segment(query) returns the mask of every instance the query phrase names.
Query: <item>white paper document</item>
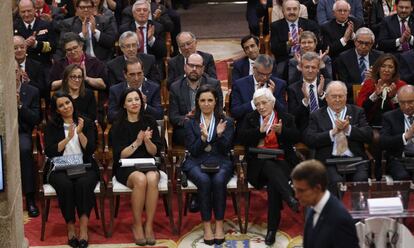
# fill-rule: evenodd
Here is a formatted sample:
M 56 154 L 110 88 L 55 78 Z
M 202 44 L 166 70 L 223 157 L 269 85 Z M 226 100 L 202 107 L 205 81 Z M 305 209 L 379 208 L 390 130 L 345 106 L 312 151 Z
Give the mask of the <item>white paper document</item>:
M 402 213 L 403 211 L 403 205 L 401 199 L 398 197 L 389 197 L 385 198 L 375 198 L 369 199 L 367 200 L 369 212 L 371 214 L 385 214 Z
M 128 167 L 135 166 L 137 164 L 155 164 L 155 159 L 153 158 L 131 158 L 129 159 L 120 159 L 121 167 Z

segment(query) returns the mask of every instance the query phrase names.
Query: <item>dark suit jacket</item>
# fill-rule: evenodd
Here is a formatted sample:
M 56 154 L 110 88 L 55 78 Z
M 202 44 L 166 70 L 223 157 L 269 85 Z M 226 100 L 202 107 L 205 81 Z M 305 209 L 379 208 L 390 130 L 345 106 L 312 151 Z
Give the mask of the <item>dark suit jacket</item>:
M 43 69 L 43 67 L 41 63 L 28 57 L 26 57 L 25 67 L 25 71 L 26 71 L 30 79 L 30 84 L 36 87 L 39 91 L 40 97 L 47 98 L 49 97 L 50 93 L 49 85 L 45 78 L 45 73 Z
M 185 74 L 184 69 L 184 55 L 180 54 L 168 60 L 168 89 L 171 85 L 171 84 L 180 79 Z M 197 51 L 198 54 L 202 56 L 203 60 L 204 68 L 205 66 L 204 71 L 209 77 L 214 78 L 216 79 L 217 77 L 215 64 L 213 56 L 211 54 L 200 51 Z
M 350 39 L 344 47 L 340 41 L 343 36 L 347 27 L 347 23 L 343 26 L 337 23 L 336 19 L 332 19 L 321 26 L 321 35 L 322 35 L 324 50 L 329 46 L 329 54 L 333 60 L 342 52 L 354 47 L 354 42 Z M 354 24 L 354 30 L 358 30 L 364 24 L 358 19 L 350 16 L 348 20 L 351 20 Z
M 408 51 L 401 54 L 400 55 L 400 60 L 399 58 L 400 66 L 400 74 L 401 80 L 402 80 L 410 84 L 413 84 L 414 82 L 414 50 L 412 49 Z
M 339 80 L 340 80 L 346 84 L 348 88 L 348 92 L 352 92 L 352 85 L 357 84 L 361 84 L 362 81 L 359 69 L 359 63 L 357 54 L 355 49 L 353 48 L 343 52 L 339 55 L 335 61 L 335 70 L 337 74 Z M 370 66 L 373 66 L 375 62 L 382 53 L 383 52 L 374 49 L 368 54 Z
M 322 0 L 318 2 L 317 9 L 317 17 L 319 25 L 322 25 L 327 22 L 333 19 L 334 19 L 333 11 L 332 11 L 335 0 Z M 346 1 L 350 4 L 351 8 L 351 14 L 352 16 L 357 18 L 362 22 L 364 19 L 363 10 L 362 5 L 360 0 L 348 0 L 350 1 Z M 355 31 L 358 29 L 354 29 Z
M 108 85 L 107 72 L 106 64 L 96 58 L 92 57 L 90 57 L 85 54 L 85 59 L 86 73 L 88 77 L 98 78 L 102 78 L 104 81 L 107 89 L 108 89 Z M 63 58 L 60 60 L 55 62 L 52 67 L 50 71 L 49 84 L 50 86 L 53 81 L 62 79 L 64 70 L 68 64 L 68 62 L 67 58 Z M 89 86 L 89 84 L 86 84 L 86 87 L 90 88 L 95 90 L 95 89 Z
M 328 158 L 332 157 L 333 146 L 333 142 L 330 137 L 329 132 L 332 128 L 332 123 L 327 111 L 327 106 L 314 112 L 310 115 L 309 126 L 305 131 L 304 138 L 305 144 L 309 147 L 316 150 L 315 158 L 323 162 Z M 366 157 L 364 147 L 364 143 L 370 143 L 372 139 L 372 130 L 366 119 L 363 109 L 355 105 L 347 104 L 347 110 L 346 114 L 351 117 L 350 123 L 351 127 L 351 132 L 349 136 L 346 136 L 348 141 L 348 147 L 355 157 Z
M 299 132 L 296 127 L 294 117 L 286 112 L 277 112 L 278 118 L 282 120 L 282 131 L 280 135 L 277 135 L 277 137 L 280 148 L 284 150 L 285 154 L 285 160 L 289 162 L 292 165 L 297 165 L 297 160 L 296 155 L 293 149 L 293 145 L 300 140 L 300 136 Z M 266 134 L 259 131 L 260 127 L 260 115 L 256 109 L 255 111 L 248 113 L 243 120 L 241 127 L 238 135 L 241 142 L 246 148 L 246 151 L 250 147 L 257 147 L 260 140 L 265 138 Z M 259 181 L 259 176 L 262 169 L 262 163 L 258 163 L 253 165 L 249 164 L 248 171 L 249 175 L 257 175 L 257 178 L 250 178 L 250 182 L 256 187 L 260 188 L 264 183 Z M 252 154 L 248 154 L 247 157 L 252 158 Z
M 230 110 L 232 117 L 236 119 L 240 124 L 246 114 L 253 111 L 251 103 L 255 89 L 253 75 L 249 75 L 251 76 L 243 77 L 233 83 L 231 94 L 231 103 Z M 282 112 L 287 110 L 287 104 L 285 100 L 286 82 L 278 78 L 272 76 L 271 79 L 276 85 L 274 95 L 276 99 L 275 107 L 278 112 Z
M 22 83 L 20 90 L 20 99 L 22 106 L 18 111 L 18 117 L 19 133 L 24 133 L 29 134 L 32 132 L 33 128 L 40 120 L 39 94 L 38 89 L 26 83 Z
M 276 21 L 271 24 L 271 37 L 270 41 L 271 45 L 271 50 L 275 57 L 278 62 L 286 60 L 289 58 L 290 50 L 291 47 L 287 46 L 289 27 L 287 22 L 285 18 Z M 299 18 L 298 23 L 298 27 L 297 28 L 299 33 L 299 27 L 304 31 L 312 31 L 317 36 L 315 37 L 319 37 L 319 28 L 316 22 L 303 18 Z
M 198 166 L 206 161 L 211 162 L 219 162 L 221 166 L 232 166 L 228 155 L 233 144 L 234 127 L 232 119 L 226 117 L 224 121 L 227 121 L 226 127 L 221 137 L 217 136 L 216 128 L 214 129 L 212 140 L 209 142 L 203 142 L 201 139 L 200 122 L 194 118 L 192 118 L 185 123 L 186 143 L 186 148 L 190 154 L 183 168 L 184 171 L 190 171 L 194 166 Z M 204 150 L 209 143 L 213 149 L 209 152 L 205 152 Z M 217 118 L 215 122 L 217 128 L 217 126 L 220 120 Z
M 102 61 L 106 61 L 112 58 L 113 54 L 113 49 L 117 35 L 116 31 L 111 23 L 109 18 L 103 15 L 95 16 L 96 25 L 96 29 L 98 29 L 101 33 L 99 38 L 99 42 L 92 34 L 92 39 L 93 49 L 95 54 L 98 59 Z M 82 32 L 82 21 L 76 15 L 75 17 L 69 18 L 62 21 L 60 26 L 61 32 L 61 37 L 68 32 L 73 32 L 78 34 Z
M 161 24 L 160 23 L 149 20 L 147 24 L 147 28 L 148 28 L 148 24 L 153 24 L 155 28 L 154 34 L 155 40 L 154 44 L 151 47 L 148 43 L 147 46 L 147 53 L 151 54 L 155 56 L 158 62 L 162 61 L 162 59 L 166 56 L 167 52 L 167 50 L 165 42 L 165 32 Z M 122 35 L 125 31 L 129 31 L 136 32 L 137 28 L 135 21 L 130 22 L 132 23 L 128 23 L 120 26 L 119 31 Z
M 309 221 L 314 221 L 309 218 L 306 219 L 303 242 L 305 248 L 355 248 L 359 247 L 358 238 L 356 232 L 355 222 L 339 200 L 334 195 L 330 195 L 329 199 L 322 210 L 315 226 L 311 228 Z
M 125 56 L 121 55 L 111 60 L 107 63 L 108 71 L 108 75 L 109 85 L 112 86 L 118 83 L 123 82 L 126 80 L 124 76 L 124 68 L 126 63 Z M 160 74 L 157 67 L 155 63 L 156 61 L 154 56 L 150 54 L 138 53 L 138 57 L 143 63 L 144 74 L 146 78 L 156 83 L 160 84 L 161 78 Z
M 192 111 L 189 93 L 189 88 L 187 84 L 187 78 L 183 78 L 178 80 L 171 85 L 169 92 L 169 119 L 174 128 L 180 127 L 184 127 L 185 116 L 188 112 Z M 218 93 L 219 100 L 218 104 L 223 107 L 223 96 L 220 82 L 216 79 L 204 76 L 203 74 L 200 84 L 200 86 L 207 84 L 211 85 Z
M 234 82 L 239 79 L 243 77 L 245 77 L 249 75 L 250 67 L 249 59 L 247 56 L 238 60 L 234 61 L 233 65 L 232 76 L 232 81 Z
M 301 71 L 297 69 L 298 65 L 298 61 L 294 58 L 290 58 L 288 64 L 288 85 L 303 80 L 303 76 Z M 320 69 L 320 73 L 324 76 L 326 86 L 333 78 L 332 65 L 332 61 L 330 57 L 328 56 L 324 56 L 323 61 L 325 65 L 325 67 Z
M 391 155 L 395 157 L 401 157 L 404 149 L 404 143 L 403 145 L 402 135 L 405 131 L 405 125 L 404 120 L 405 118 L 403 113 L 400 109 L 396 109 L 383 114 L 383 124 L 382 122 L 383 127 L 380 131 L 380 139 L 381 147 L 387 151 L 387 155 Z
M 307 127 L 309 122 L 310 106 L 305 107 L 302 102 L 302 100 L 304 97 L 302 90 L 303 81 L 298 81 L 288 86 L 287 93 L 288 91 L 288 109 L 289 113 L 295 117 L 296 125 L 302 134 Z M 326 102 L 325 99 L 320 99 L 318 96 L 318 103 L 320 108 L 326 106 Z M 317 83 L 319 86 L 319 78 Z
M 47 22 L 40 19 L 36 19 L 32 28 L 31 32 L 25 27 L 24 23 L 21 18 L 17 18 L 15 21 L 13 26 L 14 30 L 14 35 L 20 35 L 26 39 L 34 33 L 32 32 L 36 32 L 36 40 L 38 43 L 36 48 L 28 47 L 27 50 L 28 57 L 38 61 L 44 65 L 49 67 L 52 63 L 51 59 L 56 47 L 56 40 L 55 36 L 54 31 L 51 27 L 50 23 Z
M 398 51 L 398 46 L 397 48 L 395 44 L 396 39 L 401 37 L 401 32 L 400 23 L 399 23 L 397 14 L 394 14 L 394 15 L 386 17 L 382 21 L 378 39 L 378 49 L 383 51 L 386 52 L 396 53 L 400 53 L 402 51 Z M 408 22 L 408 26 L 409 26 L 411 30 L 414 30 L 414 16 L 412 15 L 411 14 Z M 410 45 L 410 48 L 413 50 L 414 46 Z
M 142 92 L 147 98 L 147 106 L 145 112 L 149 115 L 153 116 L 154 119 L 163 119 L 163 110 L 161 106 L 160 93 L 160 86 L 152 81 L 147 80 L 143 82 L 142 88 Z M 120 109 L 120 100 L 124 91 L 127 89 L 127 82 L 123 82 L 112 86 L 109 91 L 109 99 L 108 120 L 112 123 L 115 119 Z

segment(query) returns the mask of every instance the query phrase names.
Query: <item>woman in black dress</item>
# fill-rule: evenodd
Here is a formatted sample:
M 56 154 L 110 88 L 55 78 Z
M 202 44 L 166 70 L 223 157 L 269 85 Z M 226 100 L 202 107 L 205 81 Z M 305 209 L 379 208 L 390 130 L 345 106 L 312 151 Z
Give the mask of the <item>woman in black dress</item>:
M 158 199 L 158 183 L 161 175 L 156 171 L 141 172 L 132 167 L 120 167 L 119 160 L 123 158 L 152 158 L 162 149 L 162 143 L 155 119 L 151 116 L 144 114 L 144 107 L 142 94 L 138 89 L 128 88 L 124 93 L 120 100 L 121 111 L 117 120 L 114 124 L 112 132 L 114 167 L 114 172 L 117 180 L 132 189 L 131 200 L 134 222 L 132 229 L 136 245 L 153 245 L 156 243 L 153 229 L 153 221 Z M 146 219 L 145 226 L 143 229 L 142 213 L 145 207 L 146 213 Z
M 75 107 L 82 116 L 86 116 L 92 121 L 96 120 L 97 108 L 94 93 L 92 90 L 85 88 L 85 81 L 84 71 L 79 65 L 75 64 L 71 64 L 66 67 L 63 74 L 62 85 L 61 90 L 71 96 L 74 102 Z
M 45 154 L 50 158 L 66 155 L 83 154 L 83 163 L 92 163 L 91 167 L 87 169 L 86 173 L 74 178 L 68 176 L 65 170 L 52 170 L 48 172 L 48 181 L 56 191 L 60 208 L 67 224 L 68 234 L 68 244 L 72 247 L 88 247 L 88 222 L 90 213 L 95 203 L 95 198 L 94 189 L 98 180 L 98 168 L 92 157 L 95 150 L 95 134 L 92 122 L 86 118 L 79 118 L 73 100 L 70 95 L 62 92 L 56 92 L 51 100 L 51 117 L 45 129 Z M 76 209 L 78 214 L 80 223 L 79 240 L 77 238 L 75 232 L 75 215 Z

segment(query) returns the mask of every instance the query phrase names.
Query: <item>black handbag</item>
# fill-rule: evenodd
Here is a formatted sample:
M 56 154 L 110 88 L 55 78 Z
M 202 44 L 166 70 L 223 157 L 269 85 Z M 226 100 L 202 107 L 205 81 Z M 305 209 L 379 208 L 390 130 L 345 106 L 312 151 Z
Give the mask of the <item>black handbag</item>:
M 206 173 L 217 173 L 219 171 L 220 167 L 219 163 L 217 162 L 203 162 L 200 166 L 202 171 Z

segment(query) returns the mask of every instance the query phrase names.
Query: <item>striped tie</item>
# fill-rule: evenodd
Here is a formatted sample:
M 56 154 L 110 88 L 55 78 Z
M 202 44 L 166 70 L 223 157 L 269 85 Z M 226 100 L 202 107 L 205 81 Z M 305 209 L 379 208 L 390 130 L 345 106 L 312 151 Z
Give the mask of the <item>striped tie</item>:
M 317 110 L 318 109 L 318 105 L 317 100 L 315 96 L 313 88 L 314 88 L 314 85 L 310 84 L 309 87 L 310 106 L 310 111 L 311 113 Z
M 361 79 L 361 81 L 362 83 L 365 79 L 365 72 L 367 68 L 366 69 L 365 58 L 361 56 L 359 60 L 359 67 Z
M 294 24 L 293 22 L 291 25 L 291 37 L 293 41 L 296 44 L 292 46 L 291 50 L 294 55 L 297 52 L 299 52 L 300 47 L 298 43 L 299 43 L 298 36 L 298 32 L 296 26 L 295 22 Z

